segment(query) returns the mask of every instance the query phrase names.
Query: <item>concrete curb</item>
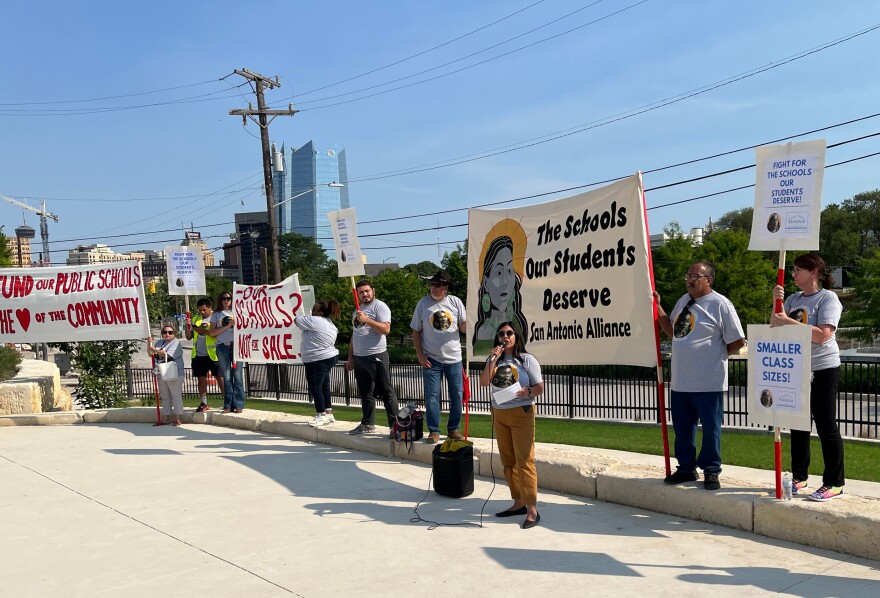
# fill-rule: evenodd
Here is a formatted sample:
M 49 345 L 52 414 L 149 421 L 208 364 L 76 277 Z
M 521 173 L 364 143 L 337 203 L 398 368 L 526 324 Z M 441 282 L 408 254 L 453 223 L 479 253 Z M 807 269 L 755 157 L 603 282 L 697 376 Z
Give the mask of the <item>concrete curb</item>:
M 813 503 L 801 498 L 782 503 L 772 497 L 768 486 L 724 476 L 722 490 L 706 492 L 700 482 L 670 486 L 663 484 L 663 471 L 660 467 L 625 462 L 588 448 L 559 445 L 537 445 L 536 460 L 540 488 L 723 526 L 778 539 L 880 561 L 880 499 L 849 494 L 843 499 L 827 503 Z M 188 410 L 181 417 L 182 423 L 214 425 L 293 438 L 403 460 L 430 464 L 435 446 L 418 441 L 408 446 L 388 440 L 388 428 L 377 427 L 377 433 L 353 436 L 347 433 L 354 424 L 342 421 L 319 429 L 308 426 L 311 417 L 245 409 L 241 414 L 212 411 L 197 413 Z M 57 412 L 0 417 L 0 426 L 77 424 L 82 423 L 156 423 L 155 407 L 132 407 L 81 412 Z M 475 474 L 503 479 L 503 468 L 492 441 L 484 439 L 474 439 Z

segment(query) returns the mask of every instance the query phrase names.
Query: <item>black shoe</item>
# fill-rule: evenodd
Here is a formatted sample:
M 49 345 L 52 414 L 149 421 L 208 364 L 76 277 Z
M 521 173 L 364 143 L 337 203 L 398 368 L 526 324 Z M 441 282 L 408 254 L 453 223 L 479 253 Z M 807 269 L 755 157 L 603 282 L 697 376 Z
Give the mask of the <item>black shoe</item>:
M 196 412 L 201 413 L 206 411 L 210 409 L 207 403 L 200 403 L 199 407 L 196 410 Z
M 706 472 L 704 475 L 704 488 L 707 490 L 718 490 L 721 486 L 719 481 L 719 477 L 717 473 Z
M 514 516 L 523 515 L 527 514 L 527 506 L 522 506 L 521 508 L 515 509 L 509 509 L 495 514 L 496 517 L 509 517 Z
M 537 526 L 540 521 L 540 515 L 538 512 L 535 519 L 533 520 L 526 519 L 522 525 L 522 529 L 529 529 Z
M 678 469 L 673 473 L 665 477 L 664 482 L 670 485 L 678 484 L 686 482 L 696 481 L 700 478 L 696 471 L 685 471 Z

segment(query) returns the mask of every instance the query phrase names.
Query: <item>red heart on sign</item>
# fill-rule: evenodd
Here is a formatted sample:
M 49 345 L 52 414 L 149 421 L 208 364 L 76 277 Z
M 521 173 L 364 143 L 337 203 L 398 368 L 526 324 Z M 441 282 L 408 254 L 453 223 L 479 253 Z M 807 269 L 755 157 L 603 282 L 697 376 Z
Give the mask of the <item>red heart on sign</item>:
M 30 314 L 29 310 L 25 308 L 26 309 L 16 309 L 16 316 L 21 326 L 25 332 L 27 331 L 30 323 Z

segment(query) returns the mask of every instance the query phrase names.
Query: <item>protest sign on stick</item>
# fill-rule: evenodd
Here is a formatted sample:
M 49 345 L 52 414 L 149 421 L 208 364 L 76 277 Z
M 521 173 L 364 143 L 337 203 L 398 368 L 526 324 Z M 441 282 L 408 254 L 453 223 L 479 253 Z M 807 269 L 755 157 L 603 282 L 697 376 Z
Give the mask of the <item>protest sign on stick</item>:
M 785 326 L 772 328 L 765 325 L 747 325 L 750 350 L 748 364 L 748 410 L 750 423 L 806 431 L 811 431 L 810 403 L 811 357 L 811 332 L 809 326 Z
M 356 309 L 360 309 L 355 283 L 354 276 L 365 276 L 365 270 L 357 233 L 356 214 L 354 207 L 341 210 L 328 212 L 328 216 L 333 233 L 339 276 L 340 277 L 350 276 Z
M 756 176 L 754 212 L 749 246 L 750 250 L 778 250 L 779 254 L 776 285 L 785 286 L 785 252 L 790 249 L 815 250 L 819 248 L 819 236 L 821 209 L 821 198 L 826 148 L 826 140 L 812 140 L 756 148 Z M 774 438 L 776 497 L 782 498 L 782 466 L 780 425 L 774 427 Z M 782 312 L 782 300 L 775 300 L 773 309 L 774 313 Z

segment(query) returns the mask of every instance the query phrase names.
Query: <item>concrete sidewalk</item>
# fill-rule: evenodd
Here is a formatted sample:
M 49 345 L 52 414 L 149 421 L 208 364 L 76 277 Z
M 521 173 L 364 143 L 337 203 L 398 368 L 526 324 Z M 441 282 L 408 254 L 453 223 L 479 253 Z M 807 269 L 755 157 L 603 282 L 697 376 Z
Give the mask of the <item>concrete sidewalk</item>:
M 477 477 L 475 495 L 457 501 L 428 492 L 430 466 L 280 436 L 211 425 L 166 426 L 107 424 L 66 426 L 13 426 L 0 428 L 0 505 L 5 515 L 0 521 L 0 596 L 367 596 L 397 594 L 418 596 L 478 593 L 482 596 L 627 596 L 755 595 L 828 596 L 880 594 L 880 563 L 667 515 L 540 490 L 541 526 L 522 531 L 519 519 L 505 520 L 490 516 L 511 503 L 503 481 Z M 428 523 L 412 521 L 414 505 L 427 496 L 418 513 L 426 520 L 472 525 L 432 528 Z

